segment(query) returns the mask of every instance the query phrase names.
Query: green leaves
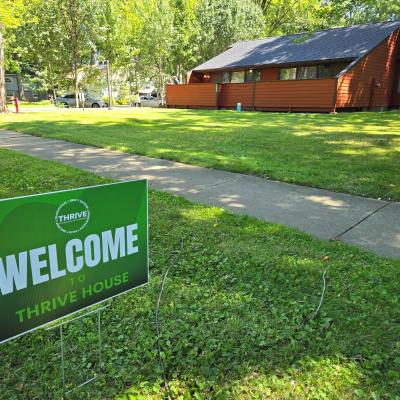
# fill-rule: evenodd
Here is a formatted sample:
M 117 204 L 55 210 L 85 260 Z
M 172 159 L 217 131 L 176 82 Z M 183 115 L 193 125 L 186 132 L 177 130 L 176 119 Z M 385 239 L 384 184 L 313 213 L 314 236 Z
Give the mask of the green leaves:
M 196 10 L 196 14 L 199 27 L 199 35 L 196 41 L 199 45 L 199 59 L 203 62 L 226 50 L 229 46 L 238 41 L 258 38 L 262 36 L 264 32 L 265 24 L 261 8 L 254 2 L 250 1 L 232 0 L 199 0 Z
M 15 28 L 22 24 L 26 22 L 25 17 L 26 12 L 30 7 L 34 6 L 37 0 L 30 1 L 28 0 L 2 0 L 0 4 L 0 30 L 3 30 L 5 28 Z

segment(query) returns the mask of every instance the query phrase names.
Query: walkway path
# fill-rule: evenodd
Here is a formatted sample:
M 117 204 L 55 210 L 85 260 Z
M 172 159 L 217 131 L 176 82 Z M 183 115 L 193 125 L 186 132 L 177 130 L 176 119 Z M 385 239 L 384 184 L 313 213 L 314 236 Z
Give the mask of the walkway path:
M 101 175 L 120 180 L 147 178 L 152 188 L 181 195 L 191 200 L 225 208 L 237 213 L 246 214 L 274 223 L 278 223 L 297 228 L 319 238 L 329 240 L 333 239 L 357 245 L 382 255 L 400 259 L 400 203 L 393 203 L 332 192 L 325 190 L 278 182 L 256 177 L 204 168 L 164 160 L 132 155 L 63 141 L 36 137 L 9 131 L 0 130 L 0 147 L 16 150 L 39 158 L 58 161 Z

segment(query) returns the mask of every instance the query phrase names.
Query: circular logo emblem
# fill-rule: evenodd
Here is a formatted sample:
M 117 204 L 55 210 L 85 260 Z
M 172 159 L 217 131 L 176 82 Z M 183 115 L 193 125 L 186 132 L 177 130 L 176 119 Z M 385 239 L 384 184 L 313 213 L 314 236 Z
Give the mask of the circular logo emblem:
M 65 233 L 76 233 L 84 229 L 88 222 L 90 217 L 90 213 L 88 205 L 82 200 L 78 199 L 70 199 L 61 204 L 57 210 L 55 218 L 56 224 L 59 230 Z

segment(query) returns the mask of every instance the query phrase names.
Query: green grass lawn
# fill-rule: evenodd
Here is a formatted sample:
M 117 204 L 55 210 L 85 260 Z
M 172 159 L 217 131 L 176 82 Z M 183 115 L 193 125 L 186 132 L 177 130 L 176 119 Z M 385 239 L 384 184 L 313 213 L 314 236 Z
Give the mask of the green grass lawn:
M 322 242 L 292 229 L 230 214 L 220 209 L 197 205 L 165 193 L 150 192 L 151 283 L 115 300 L 103 314 L 104 374 L 95 382 L 71 395 L 67 399 L 158 400 L 167 398 L 157 357 L 155 327 L 155 306 L 162 278 L 182 237 L 184 241 L 183 252 L 169 274 L 161 308 L 162 352 L 172 399 L 269 400 L 293 399 L 304 400 L 400 399 L 400 315 L 398 282 L 400 262 L 385 259 L 343 244 Z M 60 398 L 59 342 L 57 332 L 41 330 L 2 345 L 0 356 L 0 400 L 39 400 Z M 0 149 L 0 198 L 102 183 L 105 179 L 59 164 Z M 95 323 L 88 318 L 70 325 L 66 332 L 67 347 L 66 362 L 79 370 L 75 383 L 89 376 L 87 369 L 94 364 Z M 320 314 L 307 323 L 320 301 L 323 271 L 327 267 L 327 288 Z M 67 384 L 72 381 L 71 373 L 67 373 Z
M 0 127 L 122 151 L 174 160 L 192 164 L 262 176 L 277 180 L 318 187 L 370 197 L 400 200 L 400 112 L 370 113 L 353 113 L 333 115 L 261 113 L 237 113 L 229 111 L 147 109 L 129 109 L 110 112 L 105 110 L 80 112 L 66 111 L 0 116 Z

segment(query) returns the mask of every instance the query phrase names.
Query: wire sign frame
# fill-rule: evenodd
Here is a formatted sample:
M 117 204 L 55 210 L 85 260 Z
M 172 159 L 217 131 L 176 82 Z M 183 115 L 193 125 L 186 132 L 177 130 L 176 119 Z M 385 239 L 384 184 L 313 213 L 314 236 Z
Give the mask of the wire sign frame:
M 84 314 L 69 320 L 60 323 L 54 326 L 47 328 L 48 331 L 54 330 L 58 328 L 60 337 L 60 349 L 61 371 L 61 377 L 62 399 L 66 399 L 69 394 L 82 387 L 92 382 L 97 379 L 102 372 L 102 349 L 101 312 L 105 309 L 109 307 L 109 305 L 106 305 L 97 309 Z M 81 319 L 89 316 L 97 313 L 96 319 L 97 331 L 97 346 L 98 358 L 97 369 L 96 373 L 93 377 L 89 378 L 83 382 L 72 388 L 67 390 L 66 379 L 65 374 L 66 370 L 65 361 L 65 351 L 64 330 L 64 326 L 70 323 Z

